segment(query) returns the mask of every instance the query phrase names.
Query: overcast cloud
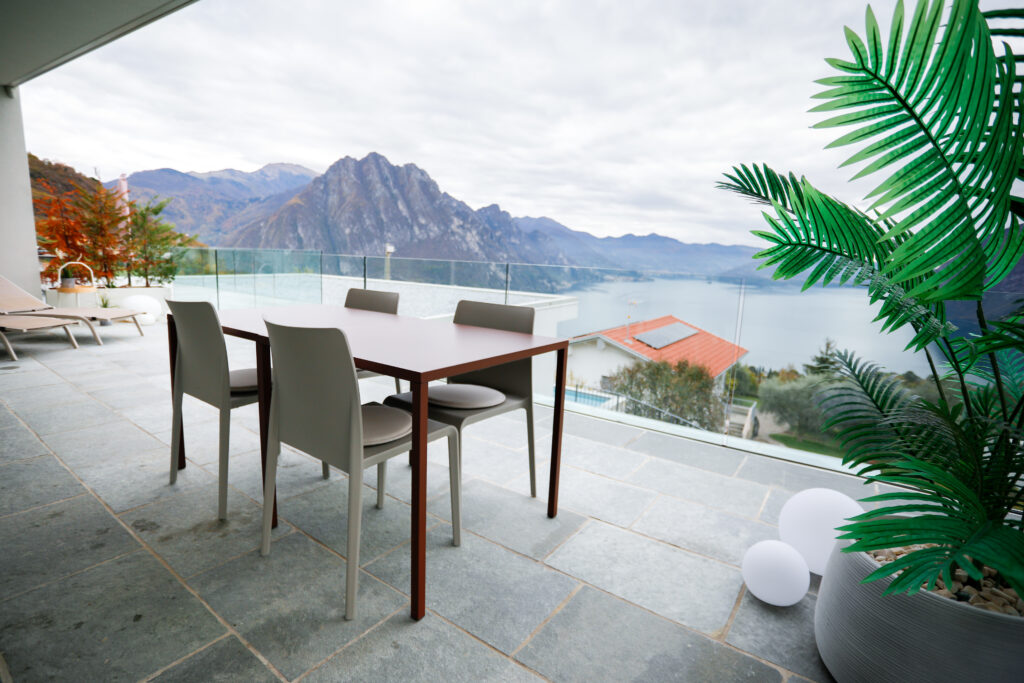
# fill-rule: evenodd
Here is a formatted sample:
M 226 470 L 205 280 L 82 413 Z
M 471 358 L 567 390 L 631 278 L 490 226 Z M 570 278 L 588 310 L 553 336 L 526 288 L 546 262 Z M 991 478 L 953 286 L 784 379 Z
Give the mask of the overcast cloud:
M 270 162 L 295 162 L 320 172 L 339 158 L 377 151 L 394 163 L 420 165 L 447 192 L 476 208 L 495 202 L 515 216 L 548 216 L 571 227 L 603 235 L 662 233 L 688 242 L 757 243 L 748 230 L 762 227 L 758 209 L 713 187 L 723 171 L 740 162 L 768 162 L 778 170 L 796 172 L 854 202 L 864 194 L 834 168 L 846 155 L 822 150 L 835 134 L 809 128 L 820 117 L 808 113 L 817 78 L 832 74 L 823 57 L 847 57 L 842 25 L 864 32 L 864 0 L 795 0 L 500 2 L 428 0 L 377 2 L 202 0 L 174 14 L 21 87 L 28 150 L 109 180 L 121 173 L 164 167 L 200 171 L 234 168 L 250 171 Z M 887 28 L 894 1 L 873 3 L 882 25 Z

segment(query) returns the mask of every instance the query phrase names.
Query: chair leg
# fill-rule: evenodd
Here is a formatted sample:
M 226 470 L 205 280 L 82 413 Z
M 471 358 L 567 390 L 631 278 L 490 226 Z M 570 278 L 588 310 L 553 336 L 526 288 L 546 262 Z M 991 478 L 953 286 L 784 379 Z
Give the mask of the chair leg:
M 280 450 L 280 442 L 277 437 L 276 430 L 271 425 L 267 447 L 267 458 L 264 488 L 262 523 L 261 555 L 266 556 L 270 553 L 271 532 L 276 486 L 276 477 L 278 457 Z
M 329 479 L 330 475 L 330 467 L 327 462 L 322 462 L 322 479 Z
M 452 519 L 453 546 L 461 546 L 461 452 L 459 435 L 457 431 L 455 435 L 448 435 L 449 455 L 450 487 Z
M 77 319 L 87 326 L 90 332 L 94 338 L 98 345 L 102 345 L 103 343 L 96 328 L 93 324 L 88 318 L 83 317 Z
M 386 488 L 387 460 L 380 462 L 377 466 L 377 500 L 376 505 L 377 509 L 382 509 L 384 504 Z
M 399 378 L 395 377 L 394 379 L 395 383 L 396 393 L 402 393 L 401 388 L 400 382 Z
M 170 453 L 170 484 L 172 485 L 176 483 L 178 468 L 178 457 L 182 435 L 182 408 L 183 392 L 180 381 L 175 381 L 172 395 L 172 431 Z
M 70 326 L 64 326 L 63 329 L 68 338 L 68 339 L 71 344 L 73 348 L 77 349 L 78 347 L 77 341 L 74 337 L 70 331 Z
M 219 473 L 218 518 L 224 521 L 227 517 L 227 494 L 230 427 L 230 406 L 220 408 L 219 444 Z
M 534 421 L 534 414 L 532 400 L 526 407 L 528 446 L 531 497 L 536 498 L 537 494 L 536 471 L 535 444 Z
M 2 343 L 12 361 L 17 361 L 18 359 L 16 354 L 7 337 L 0 330 L 0 343 Z
M 361 517 L 362 503 L 361 499 L 362 487 L 362 469 L 349 473 L 348 530 L 346 565 L 346 601 L 345 620 L 354 620 L 357 615 L 356 605 L 359 568 L 359 553 L 361 526 Z
M 131 316 L 131 320 L 135 325 L 140 335 L 140 336 L 144 336 L 144 333 L 137 319 L 137 316 Z

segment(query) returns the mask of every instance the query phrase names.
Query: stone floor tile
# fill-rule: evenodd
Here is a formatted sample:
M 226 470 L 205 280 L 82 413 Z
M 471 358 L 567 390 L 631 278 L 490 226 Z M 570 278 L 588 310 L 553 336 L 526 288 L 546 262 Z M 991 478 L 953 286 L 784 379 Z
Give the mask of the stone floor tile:
M 726 475 L 734 475 L 745 457 L 743 453 L 707 443 L 658 432 L 647 431 L 628 445 L 630 449 L 679 463 L 708 470 Z
M 588 683 L 595 681 L 747 681 L 758 683 L 782 680 L 780 672 L 748 656 L 609 595 L 585 586 L 514 657 L 552 681 Z
M 592 522 L 549 556 L 547 564 L 600 588 L 687 626 L 714 635 L 724 628 L 743 583 L 739 571 L 725 565 L 600 522 Z
M 358 617 L 351 621 L 345 620 L 345 562 L 303 535 L 292 533 L 273 543 L 270 555 L 263 557 L 254 552 L 191 578 L 189 582 L 211 606 L 237 629 L 239 633 L 289 679 L 294 679 L 408 603 L 407 598 L 368 576 L 360 576 L 358 591 Z
M 562 509 L 554 519 L 547 518 L 547 504 L 542 500 L 512 492 L 481 480 L 464 481 L 462 496 L 462 518 L 463 528 L 511 549 L 537 559 L 542 559 L 577 530 L 586 520 L 581 516 Z M 442 519 L 451 520 L 450 500 L 440 497 L 429 503 L 428 510 Z
M 386 494 L 411 505 L 412 468 L 408 464 L 408 458 L 403 454 L 388 460 L 387 471 Z M 428 460 L 427 467 L 427 496 L 428 500 L 440 497 L 449 500 L 450 473 L 446 466 L 436 464 Z M 365 484 L 374 488 L 378 485 L 376 467 L 365 469 L 363 475 Z M 447 462 L 447 450 L 445 446 L 445 462 Z
M 12 412 L 3 404 L 2 400 L 0 400 L 0 429 L 4 429 L 18 425 L 21 425 L 21 423 L 16 415 Z
M 226 520 L 218 520 L 218 497 L 216 483 L 210 482 L 192 490 L 132 510 L 121 515 L 121 519 L 127 524 L 183 577 L 189 577 L 259 547 L 261 541 L 262 519 L 262 508 L 243 495 L 229 488 Z M 289 524 L 279 521 L 279 525 L 272 533 L 272 537 L 282 536 L 293 531 Z
M 79 496 L 27 511 L 0 518 L 0 597 L 1 601 L 11 596 L 139 548 L 137 541 L 90 495 L 84 493 Z
M 192 465 L 183 470 L 179 470 L 176 483 L 171 485 L 169 481 L 169 451 L 166 447 L 158 450 L 132 454 L 117 458 L 99 460 L 94 463 L 84 463 L 75 467 L 76 474 L 105 502 L 118 513 L 168 497 L 178 495 L 209 484 L 217 478 L 197 466 Z
M 16 461 L 48 454 L 49 450 L 30 430 L 16 421 L 12 421 L 9 426 L 0 428 L 0 463 Z
M 506 653 L 513 652 L 573 590 L 577 582 L 542 565 L 473 535 L 464 533 L 461 547 L 452 547 L 450 527 L 443 525 L 428 532 L 426 566 L 426 607 Z M 403 591 L 409 590 L 410 556 L 408 548 L 401 548 L 368 566 L 367 571 Z
M 757 518 L 766 523 L 777 525 L 780 513 L 783 506 L 794 493 L 794 492 L 772 486 L 759 514 Z
M 349 480 L 334 475 L 329 483 L 304 494 L 287 498 L 279 502 L 279 514 L 297 527 L 333 550 L 343 557 L 347 557 L 348 521 L 348 498 Z M 362 491 L 362 509 L 360 541 L 360 565 L 365 566 L 381 555 L 408 541 L 411 533 L 411 512 L 409 506 L 392 498 L 386 500 L 382 509 L 376 509 L 376 491 L 364 485 Z M 441 523 L 428 517 L 428 528 Z
M 15 680 L 135 681 L 175 661 L 224 633 L 225 629 L 214 616 L 147 552 L 138 551 L 5 601 L 0 612 L 0 640 L 4 647 L 4 656 Z
M 152 404 L 169 403 L 170 399 L 169 386 L 159 388 L 149 381 L 144 381 L 124 387 L 112 387 L 100 389 L 89 392 L 92 397 L 117 410 L 145 404 Z
M 678 464 L 660 459 L 653 459 L 628 478 L 630 482 L 673 496 L 701 503 L 755 519 L 770 488 L 766 485 L 732 477 L 728 477 L 701 469 Z
M 10 360 L 6 358 L 0 362 L 0 373 L 4 374 L 21 372 L 40 369 L 44 367 L 40 362 L 29 356 L 20 356 L 17 361 Z
M 323 479 L 321 461 L 283 448 L 278 460 L 276 480 L 278 496 L 281 500 L 296 496 L 326 485 L 335 478 L 345 479 L 347 475 L 336 470 L 332 470 L 330 479 Z M 254 450 L 230 457 L 228 479 L 230 485 L 262 505 L 263 499 L 263 477 L 259 450 Z M 217 476 L 218 466 L 216 461 L 203 467 L 213 476 Z
M 183 431 L 187 458 L 201 465 L 215 464 L 219 462 L 219 419 L 208 419 L 198 422 L 184 420 Z M 253 451 L 259 452 L 260 446 L 260 436 L 233 420 L 230 426 L 228 451 L 230 457 Z M 163 443 L 169 445 L 171 441 L 171 422 L 168 418 L 165 429 L 155 433 L 154 436 Z
M 0 465 L 0 517 L 82 494 L 84 490 L 80 483 L 50 454 L 34 458 L 7 463 Z
M 470 436 L 487 442 L 499 444 L 509 449 L 525 451 L 528 444 L 527 432 L 525 419 L 520 420 L 510 419 L 511 415 L 518 414 L 525 417 L 525 411 L 513 411 L 513 412 L 472 424 L 463 429 L 463 439 Z
M 613 446 L 625 447 L 642 434 L 644 430 L 639 428 L 612 421 L 594 418 L 577 413 L 566 411 L 564 422 L 564 434 L 569 434 L 589 439 Z
M 479 477 L 498 484 L 505 484 L 520 476 L 529 472 L 529 461 L 525 441 L 520 449 L 513 449 L 495 441 L 482 439 L 466 434 L 463 439 L 462 467 L 464 477 Z M 448 462 L 447 447 L 436 451 L 437 455 L 430 460 L 447 467 Z M 535 454 L 538 463 L 548 462 L 549 450 L 538 448 Z M 490 426 L 490 420 L 477 426 Z M 483 433 L 477 430 L 476 434 Z
M 194 683 L 199 680 L 208 683 L 234 683 L 241 680 L 247 683 L 275 683 L 279 680 L 270 669 L 251 652 L 233 635 L 221 639 L 162 673 L 152 680 L 161 683 Z
M 814 681 L 828 683 L 833 681 L 818 654 L 815 642 L 813 621 L 816 598 L 812 595 L 806 596 L 802 601 L 791 607 L 777 607 L 762 602 L 746 592 L 726 638 L 727 643 Z
M 650 459 L 647 455 L 628 449 L 615 447 L 599 441 L 572 435 L 564 435 L 562 447 L 562 464 L 614 478 L 625 479 Z
M 23 413 L 22 418 L 38 435 L 47 435 L 97 426 L 119 421 L 121 419 L 115 412 L 99 402 L 92 400 L 91 401 L 66 405 L 57 410 L 48 408 L 41 410 L 31 410 Z
M 76 389 L 73 385 L 62 382 L 61 383 L 37 387 L 30 387 L 12 390 L 0 396 L 16 414 L 21 415 L 30 410 L 44 409 L 52 412 L 62 406 L 90 401 L 89 395 Z
M 38 367 L 17 372 L 8 372 L 0 373 L 0 396 L 6 397 L 10 393 L 16 390 L 59 384 L 63 382 L 62 378 L 47 368 Z
M 795 463 L 787 462 L 767 457 L 749 457 L 742 464 L 736 476 L 740 478 L 781 487 L 795 493 L 804 489 L 818 487 L 835 489 L 856 499 L 871 495 L 872 491 L 864 484 L 864 480 L 858 477 L 820 469 Z
M 734 565 L 739 566 L 747 549 L 757 541 L 778 538 L 777 527 L 738 516 L 700 504 L 668 497 L 660 497 L 631 528 L 635 531 L 712 558 Z
M 160 434 L 169 433 L 172 421 L 172 403 L 169 391 L 165 399 L 157 402 L 139 404 L 119 409 L 121 415 L 151 434 Z M 218 411 L 209 405 L 193 399 L 183 401 L 183 416 L 185 425 L 193 425 L 198 423 L 218 420 Z
M 397 614 L 310 674 L 304 681 L 328 683 L 336 681 L 400 681 L 404 683 L 446 681 L 468 681 L 498 683 L 543 680 L 501 655 L 464 632 L 428 612 L 420 622 L 414 622 L 404 613 Z
M 169 449 L 162 443 L 127 420 L 119 419 L 117 421 L 72 431 L 63 431 L 43 436 L 43 440 L 67 465 L 77 472 L 81 469 L 85 469 L 145 452 L 161 449 L 167 451 L 169 467 Z

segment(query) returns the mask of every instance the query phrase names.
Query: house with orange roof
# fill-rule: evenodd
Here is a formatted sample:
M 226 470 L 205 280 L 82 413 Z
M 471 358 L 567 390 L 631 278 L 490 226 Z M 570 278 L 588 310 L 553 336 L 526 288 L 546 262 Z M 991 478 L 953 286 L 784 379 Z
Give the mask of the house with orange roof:
M 575 337 L 570 341 L 568 370 L 571 384 L 600 388 L 604 379 L 620 369 L 638 362 L 651 361 L 664 361 L 673 364 L 682 361 L 705 367 L 718 383 L 723 383 L 726 371 L 748 352 L 745 348 L 670 315 Z

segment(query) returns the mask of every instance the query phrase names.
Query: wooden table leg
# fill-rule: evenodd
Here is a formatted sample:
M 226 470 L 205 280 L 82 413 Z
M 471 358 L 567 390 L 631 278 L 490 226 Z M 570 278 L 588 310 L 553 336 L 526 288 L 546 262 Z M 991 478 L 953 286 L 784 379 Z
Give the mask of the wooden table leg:
M 425 555 L 426 551 L 427 445 L 427 382 L 419 381 L 411 381 L 413 420 L 412 443 L 411 453 L 413 460 L 412 481 L 411 550 L 412 560 L 411 583 L 411 617 L 417 621 L 425 615 Z
M 168 314 L 167 319 L 168 341 L 170 361 L 170 373 L 172 396 L 174 392 L 174 387 L 176 364 L 176 358 L 178 342 L 176 331 L 176 325 L 172 315 Z M 186 465 L 184 439 L 183 424 L 179 424 L 179 432 L 180 436 L 178 454 L 178 470 L 185 469 Z M 178 422 L 183 422 L 180 418 Z
M 553 519 L 557 514 L 560 459 L 564 414 L 566 371 L 567 349 L 559 349 L 557 353 L 556 370 L 556 378 L 552 432 L 552 450 L 548 500 L 548 516 Z
M 261 469 L 264 483 L 266 479 L 267 455 L 267 444 L 269 428 L 269 418 L 272 387 L 270 345 L 266 343 L 256 342 L 257 359 L 258 399 L 258 407 L 260 434 Z M 276 496 L 276 490 L 273 505 L 272 527 L 276 528 L 278 524 L 278 516 Z

